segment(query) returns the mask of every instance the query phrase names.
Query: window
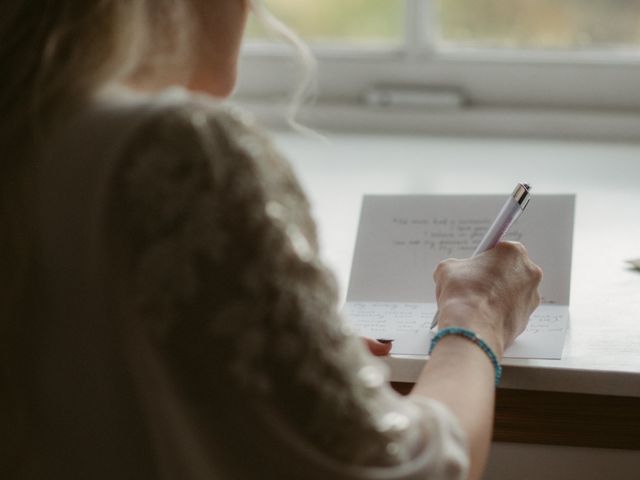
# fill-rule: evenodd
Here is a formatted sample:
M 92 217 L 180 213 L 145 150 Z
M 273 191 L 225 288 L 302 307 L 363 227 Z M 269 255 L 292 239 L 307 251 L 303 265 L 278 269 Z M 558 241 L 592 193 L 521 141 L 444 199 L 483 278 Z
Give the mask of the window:
M 339 125 L 341 118 L 348 126 L 451 131 L 483 131 L 494 128 L 495 132 L 568 134 L 579 136 L 596 134 L 624 138 L 640 138 L 640 121 L 637 116 L 640 105 L 640 0 L 267 0 L 267 4 L 312 44 L 320 65 L 316 106 L 305 113 L 309 123 Z M 244 49 L 239 96 L 246 99 L 284 99 L 296 80 L 296 67 L 287 48 L 269 42 L 254 26 Z
M 640 44 L 640 1 L 636 0 L 437 0 L 437 15 L 441 42 L 445 44 L 493 48 L 577 50 L 637 48 Z
M 403 2 L 396 0 L 323 0 L 319 1 L 299 0 L 267 0 L 267 4 L 275 15 L 293 28 L 308 41 L 312 42 L 337 45 L 346 43 L 369 44 L 382 44 L 386 42 L 401 43 L 404 23 L 403 18 Z M 252 21 L 249 26 L 249 36 L 254 39 L 265 39 L 266 35 L 262 28 Z

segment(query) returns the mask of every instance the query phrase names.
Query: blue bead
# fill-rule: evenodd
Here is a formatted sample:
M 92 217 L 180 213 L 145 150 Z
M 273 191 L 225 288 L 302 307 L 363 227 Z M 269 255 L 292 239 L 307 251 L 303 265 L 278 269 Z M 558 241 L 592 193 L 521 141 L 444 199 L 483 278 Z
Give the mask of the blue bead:
M 448 327 L 441 330 L 433 337 L 429 351 L 429 355 L 430 355 L 439 341 L 444 337 L 448 335 L 457 335 L 468 339 L 481 348 L 486 353 L 494 367 L 495 373 L 495 385 L 498 386 L 501 379 L 502 369 L 496 355 L 486 342 L 480 338 L 472 331 L 464 328 L 456 327 Z

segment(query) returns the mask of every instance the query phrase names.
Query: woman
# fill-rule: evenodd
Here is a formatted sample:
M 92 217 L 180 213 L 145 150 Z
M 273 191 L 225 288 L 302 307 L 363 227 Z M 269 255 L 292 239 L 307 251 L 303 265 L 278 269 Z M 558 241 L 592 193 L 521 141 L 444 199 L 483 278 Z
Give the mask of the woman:
M 1 181 L 2 351 L 2 478 L 323 478 L 350 479 L 479 478 L 490 442 L 496 364 L 477 344 L 458 334 L 443 336 L 411 395 L 402 399 L 385 384 L 386 372 L 338 317 L 335 283 L 318 258 L 316 236 L 307 201 L 289 167 L 251 122 L 213 99 L 227 96 L 234 86 L 239 45 L 250 4 L 242 0 L 2 0 L 0 28 Z M 499 360 L 505 347 L 521 332 L 539 300 L 537 290 L 541 274 L 520 245 L 506 243 L 473 259 L 443 262 L 435 273 L 441 328 L 460 327 L 476 333 Z M 372 349 L 384 355 L 386 347 L 371 342 Z

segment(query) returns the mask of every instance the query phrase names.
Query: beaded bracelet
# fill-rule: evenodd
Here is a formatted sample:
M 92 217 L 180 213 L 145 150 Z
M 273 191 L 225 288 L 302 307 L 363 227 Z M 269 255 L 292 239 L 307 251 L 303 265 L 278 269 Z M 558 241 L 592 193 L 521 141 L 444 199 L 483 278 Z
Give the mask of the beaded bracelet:
M 481 339 L 472 331 L 464 328 L 456 327 L 448 327 L 441 330 L 432 338 L 429 354 L 430 355 L 439 341 L 444 337 L 448 335 L 458 335 L 468 339 L 477 345 L 486 353 L 494 367 L 495 371 L 495 386 L 499 385 L 501 379 L 502 369 L 496 355 L 486 342 Z

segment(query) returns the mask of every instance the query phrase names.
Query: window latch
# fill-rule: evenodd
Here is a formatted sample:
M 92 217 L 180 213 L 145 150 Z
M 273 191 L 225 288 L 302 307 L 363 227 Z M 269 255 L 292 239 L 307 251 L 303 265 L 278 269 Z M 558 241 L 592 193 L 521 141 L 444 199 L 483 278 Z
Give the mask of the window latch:
M 467 102 L 465 97 L 459 89 L 447 87 L 415 86 L 375 86 L 368 89 L 365 93 L 363 98 L 365 104 L 372 107 L 425 110 L 437 109 L 438 110 L 451 110 L 463 108 Z

